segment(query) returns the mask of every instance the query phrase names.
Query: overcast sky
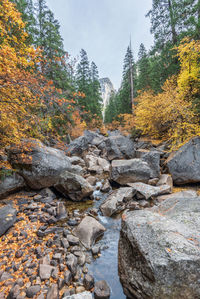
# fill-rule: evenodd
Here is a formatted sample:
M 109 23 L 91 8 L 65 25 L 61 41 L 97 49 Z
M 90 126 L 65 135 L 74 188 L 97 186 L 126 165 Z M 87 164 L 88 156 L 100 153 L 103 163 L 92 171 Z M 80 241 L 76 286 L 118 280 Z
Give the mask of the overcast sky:
M 94 61 L 98 67 L 100 77 L 109 77 L 113 83 L 115 88 L 119 88 L 122 74 L 123 61 L 131 34 L 133 52 L 136 60 L 140 43 L 144 43 L 145 47 L 149 49 L 153 42 L 153 38 L 150 32 L 150 20 L 144 16 L 151 7 L 152 0 L 46 0 L 49 7 L 54 13 L 56 18 L 59 20 L 61 27 L 61 34 L 64 40 L 65 50 L 73 56 L 77 57 L 81 48 L 86 49 L 90 61 Z

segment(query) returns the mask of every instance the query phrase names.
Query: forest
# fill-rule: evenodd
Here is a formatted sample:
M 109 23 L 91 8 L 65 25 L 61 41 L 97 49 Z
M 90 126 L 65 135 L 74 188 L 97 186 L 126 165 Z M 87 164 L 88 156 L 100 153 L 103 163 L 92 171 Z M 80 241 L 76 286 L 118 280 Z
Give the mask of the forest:
M 121 85 L 118 91 L 112 94 L 109 104 L 106 108 L 104 124 L 102 118 L 102 102 L 97 64 L 89 61 L 86 50 L 81 49 L 78 60 L 74 58 L 64 49 L 59 22 L 44 0 L 0 0 L 0 140 L 3 147 L 20 140 L 25 137 L 37 138 L 47 142 L 66 142 L 81 135 L 86 128 L 93 129 L 99 128 L 105 135 L 107 129 L 123 129 L 134 137 L 146 135 L 156 139 L 169 140 L 172 147 L 177 147 L 200 132 L 199 120 L 200 116 L 200 0 L 194 0 L 161 0 L 153 0 L 152 9 L 145 16 L 151 20 L 151 32 L 154 36 L 154 45 L 148 52 L 142 42 L 135 62 L 131 43 L 128 47 L 124 61 Z

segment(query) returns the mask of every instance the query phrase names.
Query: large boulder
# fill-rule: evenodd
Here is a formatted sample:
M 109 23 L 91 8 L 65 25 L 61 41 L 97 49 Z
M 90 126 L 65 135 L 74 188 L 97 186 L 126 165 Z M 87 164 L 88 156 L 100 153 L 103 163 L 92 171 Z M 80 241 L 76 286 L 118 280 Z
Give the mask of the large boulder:
M 160 176 L 160 153 L 156 151 L 150 151 L 143 149 L 141 149 L 136 151 L 136 158 L 139 158 L 146 162 L 147 162 L 151 169 L 151 178 L 159 178 Z
M 12 227 L 16 220 L 17 211 L 10 205 L 8 205 L 0 209 L 0 237 L 11 227 Z
M 187 299 L 200 298 L 200 252 L 199 248 L 200 240 L 200 197 L 174 197 L 163 202 L 159 205 L 150 209 L 125 212 L 123 216 L 119 244 L 119 273 L 121 282 L 125 293 L 127 297 L 132 298 L 144 299 L 151 298 L 180 298 Z
M 17 169 L 20 175 L 22 175 L 29 186 L 34 189 L 41 189 L 47 187 L 53 186 L 57 181 L 59 176 L 63 171 L 71 169 L 71 164 L 68 158 L 63 151 L 49 147 L 45 146 L 40 142 L 36 140 L 24 140 L 20 145 L 11 146 L 8 150 L 8 154 L 9 160 L 14 169 Z
M 78 228 L 75 228 L 73 232 L 80 240 L 84 246 L 88 249 L 90 249 L 97 238 L 101 236 L 105 231 L 106 230 L 104 226 L 97 221 L 97 220 L 90 216 L 86 216 L 77 227 Z
M 112 161 L 112 165 L 111 178 L 114 181 L 122 185 L 124 185 L 128 183 L 141 182 L 147 183 L 151 177 L 151 169 L 148 164 L 140 159 L 131 159 L 129 160 L 116 160 Z
M 159 195 L 168 194 L 172 192 L 171 186 L 167 185 L 156 186 L 152 186 L 144 183 L 140 183 L 141 182 L 137 183 L 129 183 L 128 185 L 133 188 L 133 192 L 137 193 L 136 194 L 137 199 L 146 199 L 146 200 L 159 196 Z
M 135 157 L 134 143 L 133 142 L 130 138 L 122 135 L 118 135 L 114 136 L 111 136 L 105 139 L 106 140 L 97 147 L 100 149 L 105 149 L 107 153 L 108 160 L 113 161 L 111 160 L 118 159 L 129 159 Z
M 122 211 L 126 208 L 128 202 L 131 201 L 131 200 L 135 194 L 136 193 L 133 188 L 129 187 L 123 187 L 113 191 L 103 203 L 101 204 L 100 209 L 103 215 L 109 217 Z
M 200 182 L 200 136 L 193 138 L 176 152 L 171 154 L 168 159 L 167 158 L 166 164 L 175 184 L 180 184 L 193 183 Z
M 23 178 L 16 173 L 11 173 L 13 174 L 7 175 L 1 179 L 0 184 L 0 199 L 5 197 L 10 194 L 16 192 L 20 190 L 26 186 L 26 184 Z
M 86 130 L 83 136 L 79 137 L 72 141 L 68 147 L 67 152 L 68 155 L 71 156 L 77 155 L 78 156 L 82 156 L 85 151 L 88 150 L 90 145 L 100 146 L 99 145 L 104 142 L 104 137 L 98 133 Z
M 53 186 L 57 189 L 56 190 L 63 194 L 65 197 L 69 197 L 72 200 L 77 202 L 82 200 L 82 199 L 87 197 L 91 195 L 93 191 L 93 187 L 88 183 L 88 181 L 81 176 L 76 174 L 66 171 L 61 174 L 60 173 L 57 183 Z

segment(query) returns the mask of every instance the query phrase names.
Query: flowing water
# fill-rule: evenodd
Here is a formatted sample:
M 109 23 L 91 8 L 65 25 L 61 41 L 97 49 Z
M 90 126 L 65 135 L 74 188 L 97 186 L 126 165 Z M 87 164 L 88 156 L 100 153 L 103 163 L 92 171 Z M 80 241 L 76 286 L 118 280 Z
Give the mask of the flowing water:
M 93 258 L 91 264 L 87 264 L 89 271 L 87 272 L 94 276 L 95 281 L 102 280 L 106 280 L 109 285 L 111 289 L 111 299 L 122 299 L 126 298 L 123 291 L 119 278 L 118 273 L 118 243 L 121 224 L 121 217 L 115 218 L 106 217 L 99 214 L 98 217 L 100 222 L 106 229 L 106 231 L 101 239 L 98 240 L 97 244 L 101 246 L 101 255 L 97 259 Z M 98 190 L 95 190 L 93 194 L 94 198 L 94 201 L 84 202 L 86 203 L 71 204 L 71 210 L 87 211 L 90 207 L 98 208 L 102 202 L 107 196 L 107 194 L 104 194 Z M 98 182 L 96 186 L 97 189 L 101 187 L 101 182 Z M 70 205 L 67 206 L 70 208 Z

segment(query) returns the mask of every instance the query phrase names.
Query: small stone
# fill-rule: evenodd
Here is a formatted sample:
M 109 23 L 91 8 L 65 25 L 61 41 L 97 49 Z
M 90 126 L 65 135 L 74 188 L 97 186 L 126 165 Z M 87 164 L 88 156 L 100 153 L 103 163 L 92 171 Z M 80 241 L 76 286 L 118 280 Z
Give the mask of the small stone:
M 92 289 L 94 286 L 94 277 L 88 274 L 87 273 L 84 277 L 84 280 L 83 281 L 85 289 L 88 290 Z
M 61 245 L 65 248 L 67 249 L 69 247 L 69 243 L 67 239 L 66 238 L 62 238 L 64 239 L 61 239 Z
M 32 298 L 39 292 L 41 288 L 40 285 L 37 285 L 29 287 L 26 291 L 26 295 L 28 298 Z
M 39 269 L 39 275 L 41 279 L 41 280 L 45 280 L 50 278 L 51 276 L 52 270 L 53 272 L 54 267 L 50 266 L 51 265 L 40 264 Z
M 70 271 L 68 269 L 66 272 L 65 270 L 64 277 L 64 281 L 66 285 L 70 285 L 72 279 L 72 275 Z
M 46 299 L 58 299 L 59 295 L 58 288 L 57 284 L 52 284 L 52 285 L 49 289 L 47 294 Z
M 68 235 L 67 238 L 68 241 L 71 246 L 78 245 L 79 245 L 79 239 L 76 237 L 72 235 Z
M 64 286 L 65 284 L 65 280 L 61 278 L 58 278 L 58 287 L 60 291 Z
M 69 254 L 66 258 L 67 260 L 66 264 L 68 268 L 72 273 L 74 275 L 75 275 L 77 268 L 77 259 L 73 254 Z
M 110 297 L 110 288 L 105 280 L 100 280 L 102 281 L 99 281 L 95 283 L 94 298 L 97 299 L 109 299 Z
M 23 255 L 23 251 L 22 250 L 18 250 L 15 254 L 15 257 L 18 258 L 22 257 Z
M 95 257 L 96 256 L 100 253 L 101 247 L 98 245 L 96 245 L 92 247 L 92 253 Z
M 76 292 L 77 294 L 82 293 L 86 290 L 85 289 L 83 286 L 80 286 L 76 287 Z

